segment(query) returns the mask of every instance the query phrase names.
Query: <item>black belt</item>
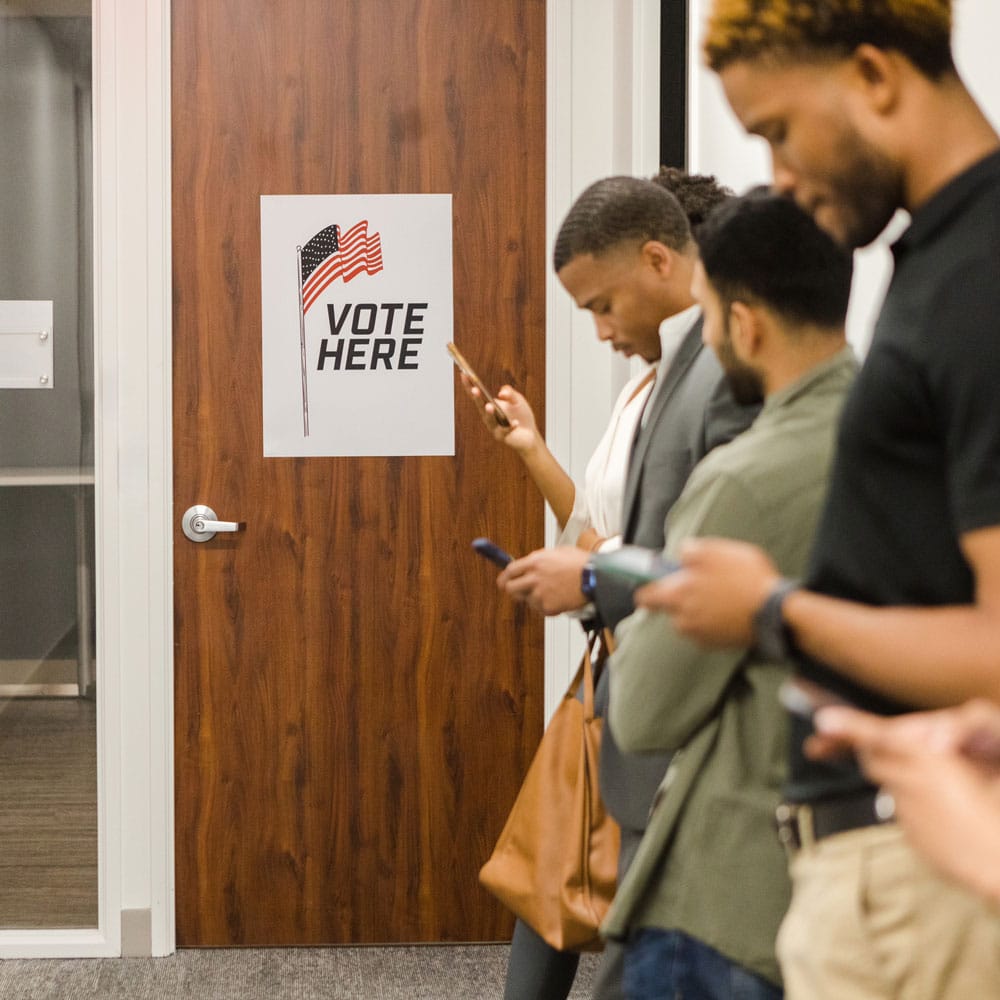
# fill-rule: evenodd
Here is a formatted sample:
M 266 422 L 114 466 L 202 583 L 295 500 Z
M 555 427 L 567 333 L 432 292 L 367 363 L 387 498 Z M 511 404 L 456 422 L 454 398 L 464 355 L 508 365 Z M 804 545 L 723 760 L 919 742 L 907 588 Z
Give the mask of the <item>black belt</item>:
M 808 803 L 782 803 L 776 809 L 776 821 L 779 839 L 788 852 L 792 852 L 807 847 L 824 838 L 839 833 L 885 823 L 894 819 L 894 803 L 890 794 L 876 790 L 870 790 L 856 794 Z

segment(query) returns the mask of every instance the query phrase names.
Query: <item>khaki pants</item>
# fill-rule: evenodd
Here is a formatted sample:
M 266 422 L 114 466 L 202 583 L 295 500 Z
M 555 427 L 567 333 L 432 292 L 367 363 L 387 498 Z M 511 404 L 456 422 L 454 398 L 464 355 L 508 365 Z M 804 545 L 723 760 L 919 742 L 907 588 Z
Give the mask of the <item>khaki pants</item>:
M 788 1000 L 981 1000 L 1000 996 L 1000 914 L 982 899 L 938 875 L 914 853 L 895 824 L 832 835 L 799 852 L 792 861 L 792 902 L 778 935 L 777 950 Z

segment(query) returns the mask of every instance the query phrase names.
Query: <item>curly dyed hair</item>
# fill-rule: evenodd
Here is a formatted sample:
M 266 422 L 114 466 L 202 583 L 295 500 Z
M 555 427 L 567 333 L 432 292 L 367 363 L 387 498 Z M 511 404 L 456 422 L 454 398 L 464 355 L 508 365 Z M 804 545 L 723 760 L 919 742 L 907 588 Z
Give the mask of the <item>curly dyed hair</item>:
M 709 66 L 717 73 L 733 62 L 769 58 L 778 62 L 848 57 L 862 43 L 901 53 L 932 80 L 954 70 L 950 41 L 952 22 L 952 0 L 714 0 L 707 24 L 704 52 Z

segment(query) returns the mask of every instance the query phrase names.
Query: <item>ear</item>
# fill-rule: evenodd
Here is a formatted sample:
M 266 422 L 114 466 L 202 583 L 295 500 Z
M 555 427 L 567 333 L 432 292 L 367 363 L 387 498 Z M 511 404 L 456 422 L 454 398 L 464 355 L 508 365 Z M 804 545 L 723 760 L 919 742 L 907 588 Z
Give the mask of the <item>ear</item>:
M 651 267 L 662 277 L 669 276 L 673 263 L 672 251 L 664 244 L 657 240 L 648 240 L 642 247 L 640 252 L 644 263 Z
M 737 300 L 730 303 L 730 327 L 732 344 L 738 359 L 749 364 L 760 351 L 763 338 L 763 329 L 760 315 L 754 307 Z
M 902 80 L 903 66 L 897 53 L 884 50 L 869 44 L 862 44 L 856 48 L 849 62 L 849 71 L 862 98 L 871 111 L 884 116 L 894 111 L 899 104 Z

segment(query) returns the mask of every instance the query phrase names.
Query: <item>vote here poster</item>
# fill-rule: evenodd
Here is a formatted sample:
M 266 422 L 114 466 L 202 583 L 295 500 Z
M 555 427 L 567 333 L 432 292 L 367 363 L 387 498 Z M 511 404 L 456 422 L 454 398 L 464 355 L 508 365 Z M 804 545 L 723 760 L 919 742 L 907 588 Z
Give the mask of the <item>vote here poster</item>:
M 454 376 L 446 345 L 453 337 L 452 204 L 451 194 L 408 195 L 267 195 L 261 197 L 262 339 L 264 456 L 427 456 L 454 455 Z

